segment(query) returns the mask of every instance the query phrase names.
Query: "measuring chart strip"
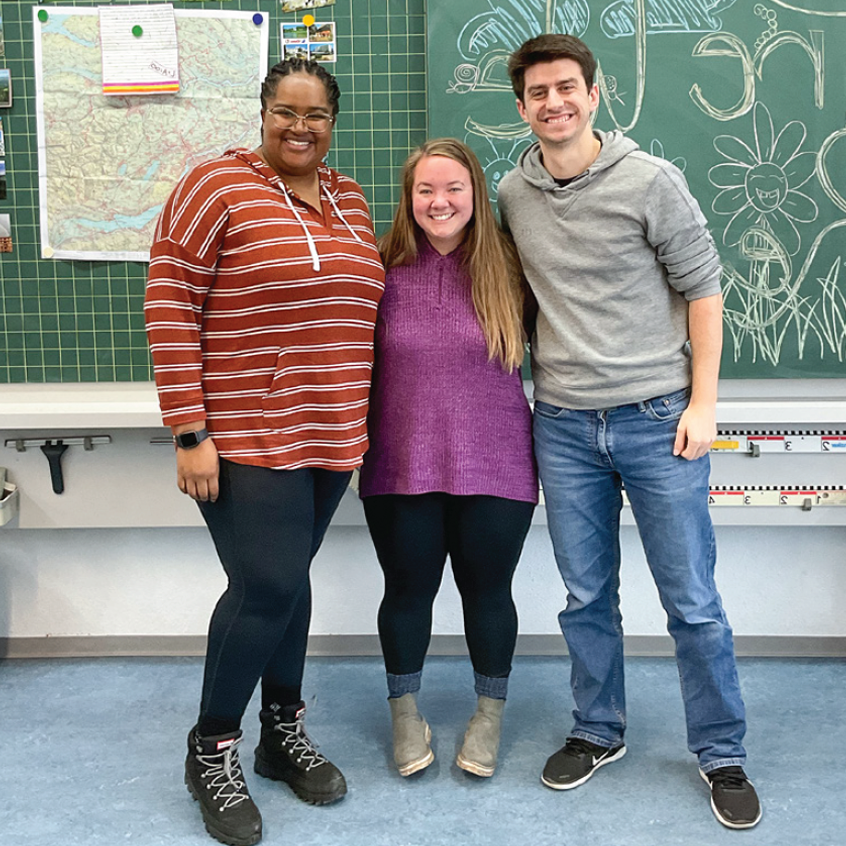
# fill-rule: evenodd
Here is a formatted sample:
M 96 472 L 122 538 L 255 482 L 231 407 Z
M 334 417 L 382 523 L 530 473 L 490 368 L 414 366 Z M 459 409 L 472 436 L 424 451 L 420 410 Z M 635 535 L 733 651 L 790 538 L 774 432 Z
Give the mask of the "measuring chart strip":
M 714 486 L 709 492 L 709 505 L 716 507 L 731 506 L 792 506 L 806 509 L 819 506 L 846 506 L 846 487 L 842 486 Z
M 747 430 L 719 431 L 711 448 L 711 452 L 748 453 L 752 454 L 765 453 L 837 453 L 846 454 L 846 431 L 815 431 L 809 432 L 789 431 L 759 432 Z

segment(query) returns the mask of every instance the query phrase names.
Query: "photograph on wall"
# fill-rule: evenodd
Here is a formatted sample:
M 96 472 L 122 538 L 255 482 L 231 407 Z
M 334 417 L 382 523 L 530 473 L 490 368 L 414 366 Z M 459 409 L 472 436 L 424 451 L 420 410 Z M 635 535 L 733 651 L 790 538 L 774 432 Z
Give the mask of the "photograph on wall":
M 308 42 L 291 42 L 289 43 L 285 43 L 283 51 L 285 59 L 308 59 Z
M 308 29 L 308 38 L 311 43 L 335 43 L 335 22 L 329 22 L 327 23 L 314 23 Z
M 10 70 L 8 69 L 0 69 L 0 108 L 7 108 L 11 106 L 12 102 L 12 88 Z
M 326 6 L 335 5 L 335 0 L 282 0 L 282 12 L 294 12 Z
M 308 42 L 309 27 L 304 23 L 298 21 L 294 23 L 282 23 L 282 37 L 283 43 L 294 42 Z
M 0 214 L 0 252 L 12 253 L 11 223 L 10 214 Z
M 6 171 L 5 161 L 0 160 L 0 200 L 5 200 L 7 196 L 7 192 Z
M 4 35 L 3 26 L 2 16 L 0 16 L 0 57 L 4 57 L 5 53 Z
M 319 43 L 309 42 L 309 58 L 319 62 L 335 62 L 337 58 L 334 43 Z
M 4 136 L 2 118 L 0 118 L 0 156 L 5 156 L 5 140 Z

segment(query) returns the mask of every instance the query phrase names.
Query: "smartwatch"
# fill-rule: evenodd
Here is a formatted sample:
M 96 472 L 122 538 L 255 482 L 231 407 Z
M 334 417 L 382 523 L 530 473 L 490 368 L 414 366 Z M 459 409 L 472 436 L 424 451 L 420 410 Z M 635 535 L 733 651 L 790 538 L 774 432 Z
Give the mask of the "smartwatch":
M 173 441 L 176 447 L 184 449 L 191 449 L 197 447 L 200 443 L 208 438 L 209 434 L 206 428 L 194 431 L 187 431 L 173 436 Z

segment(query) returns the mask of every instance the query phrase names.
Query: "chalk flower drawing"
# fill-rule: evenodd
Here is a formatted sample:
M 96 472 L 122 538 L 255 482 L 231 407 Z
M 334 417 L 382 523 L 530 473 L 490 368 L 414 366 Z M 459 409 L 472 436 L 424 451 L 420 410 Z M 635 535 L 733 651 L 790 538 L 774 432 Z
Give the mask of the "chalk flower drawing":
M 668 160 L 683 172 L 686 170 L 687 164 L 686 157 L 680 156 L 670 159 L 665 153 L 663 144 L 658 138 L 651 140 L 650 149 L 650 154 L 657 157 Z
M 814 175 L 816 153 L 799 151 L 807 136 L 805 125 L 798 121 L 790 121 L 775 138 L 771 115 L 765 104 L 758 102 L 753 109 L 754 145 L 750 147 L 736 136 L 722 135 L 714 139 L 714 147 L 727 161 L 709 169 L 709 180 L 715 187 L 724 189 L 713 199 L 712 208 L 716 214 L 731 216 L 721 238 L 727 246 L 737 245 L 746 231 L 753 226 L 762 226 L 775 234 L 789 255 L 794 255 L 800 250 L 801 238 L 795 222 L 810 223 L 818 217 L 818 208 L 814 200 L 799 190 Z
M 489 198 L 496 209 L 499 185 L 502 178 L 511 170 L 515 168 L 520 155 L 530 144 L 530 138 L 496 138 L 486 133 L 471 129 L 465 137 L 465 142 L 474 149 L 483 168 L 489 189 Z

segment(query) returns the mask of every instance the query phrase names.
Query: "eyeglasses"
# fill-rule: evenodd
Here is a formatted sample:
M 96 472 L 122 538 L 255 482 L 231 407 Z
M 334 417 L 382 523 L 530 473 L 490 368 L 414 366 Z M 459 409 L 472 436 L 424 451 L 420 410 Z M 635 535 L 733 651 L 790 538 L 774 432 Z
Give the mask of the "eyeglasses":
M 273 118 L 277 127 L 284 129 L 292 128 L 302 121 L 308 130 L 315 133 L 322 133 L 326 131 L 334 124 L 335 120 L 333 116 L 319 112 L 301 115 L 287 108 L 277 107 L 267 111 Z

